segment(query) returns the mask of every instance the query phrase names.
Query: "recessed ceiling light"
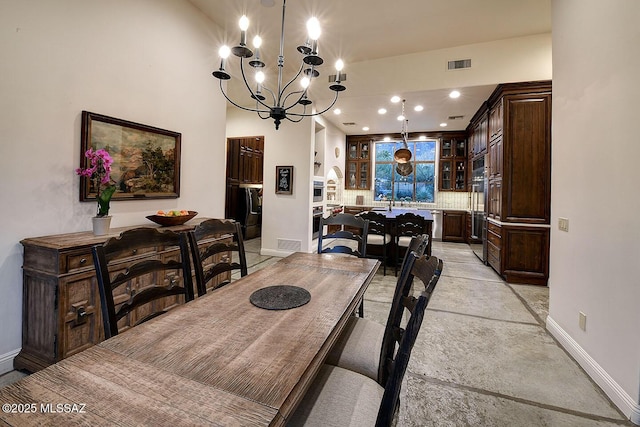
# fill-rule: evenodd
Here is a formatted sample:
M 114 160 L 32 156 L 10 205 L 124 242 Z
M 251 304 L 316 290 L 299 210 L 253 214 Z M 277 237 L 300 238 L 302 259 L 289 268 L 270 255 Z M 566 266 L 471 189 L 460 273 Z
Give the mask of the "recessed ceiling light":
M 405 116 L 401 115 L 400 114 L 397 118 L 398 121 L 402 121 L 405 120 Z
M 460 92 L 456 90 L 455 90 L 451 92 L 450 91 L 449 97 L 455 99 L 460 97 Z
M 333 110 L 334 114 L 338 115 L 341 114 L 341 110 L 338 108 L 337 108 Z
M 426 136 L 424 135 L 420 135 L 419 138 L 419 140 L 426 140 Z
M 423 111 L 424 107 L 421 105 L 417 105 L 414 107 L 414 111 L 418 112 Z
M 382 114 L 386 114 L 387 110 L 384 108 L 380 108 L 378 111 L 378 113 L 382 115 Z
M 391 102 L 395 103 L 400 102 L 401 98 L 398 96 L 394 96 L 391 98 Z
M 366 126 L 361 129 L 364 131 L 369 131 L 370 128 L 367 126 Z
M 447 123 L 443 123 L 445 122 L 441 123 L 440 122 L 440 127 L 446 127 L 447 125 Z
M 391 140 L 389 136 L 385 136 L 383 140 L 383 141 L 388 142 Z

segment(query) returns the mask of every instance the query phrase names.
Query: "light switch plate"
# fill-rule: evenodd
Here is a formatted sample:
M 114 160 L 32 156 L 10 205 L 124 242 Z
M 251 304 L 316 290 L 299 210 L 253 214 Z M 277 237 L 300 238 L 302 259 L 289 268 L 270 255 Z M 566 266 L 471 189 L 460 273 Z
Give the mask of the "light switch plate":
M 558 221 L 558 229 L 561 231 L 568 232 L 569 230 L 569 220 L 566 218 L 559 218 Z

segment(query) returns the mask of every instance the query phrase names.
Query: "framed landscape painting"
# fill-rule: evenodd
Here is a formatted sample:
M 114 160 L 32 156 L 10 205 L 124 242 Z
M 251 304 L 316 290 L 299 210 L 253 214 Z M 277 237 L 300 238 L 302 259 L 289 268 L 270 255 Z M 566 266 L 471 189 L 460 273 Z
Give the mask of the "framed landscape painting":
M 111 177 L 117 188 L 111 200 L 126 200 L 168 198 L 178 198 L 180 193 L 180 159 L 181 137 L 180 133 L 89 112 L 83 110 L 82 115 L 80 167 L 85 168 L 89 166 L 85 153 L 89 148 L 106 150 L 113 159 Z M 81 176 L 80 193 L 80 201 L 95 201 L 96 195 L 91 180 Z

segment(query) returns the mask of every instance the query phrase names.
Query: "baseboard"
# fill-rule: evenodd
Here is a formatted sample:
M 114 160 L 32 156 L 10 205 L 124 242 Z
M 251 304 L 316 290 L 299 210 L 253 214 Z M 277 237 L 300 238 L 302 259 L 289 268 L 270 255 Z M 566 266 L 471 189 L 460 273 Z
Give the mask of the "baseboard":
M 266 256 L 285 257 L 289 256 L 290 255 L 296 251 L 274 250 L 276 249 L 261 249 L 260 251 L 260 255 Z
M 13 370 L 14 370 L 13 360 L 19 353 L 21 349 L 18 349 L 7 353 L 0 355 L 0 375 L 4 374 Z
M 632 423 L 640 426 L 640 404 L 634 400 L 579 344 L 549 316 L 546 318 L 546 325 L 547 329 L 571 355 L 593 380 Z

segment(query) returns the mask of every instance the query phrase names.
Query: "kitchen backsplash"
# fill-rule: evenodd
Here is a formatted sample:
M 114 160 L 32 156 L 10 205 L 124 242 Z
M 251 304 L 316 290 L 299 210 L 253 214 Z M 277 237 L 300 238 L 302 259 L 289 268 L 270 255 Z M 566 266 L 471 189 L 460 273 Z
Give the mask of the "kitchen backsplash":
M 401 206 L 410 207 L 414 207 L 434 209 L 451 209 L 468 210 L 470 207 L 470 193 L 466 192 L 438 192 L 436 196 L 436 203 L 410 203 L 404 202 Z M 344 190 L 342 204 L 350 206 L 356 205 L 356 200 L 357 196 L 362 196 L 362 205 L 369 206 L 388 206 L 389 202 L 373 201 L 373 191 L 357 190 Z M 394 206 L 400 207 L 401 203 L 396 201 Z

